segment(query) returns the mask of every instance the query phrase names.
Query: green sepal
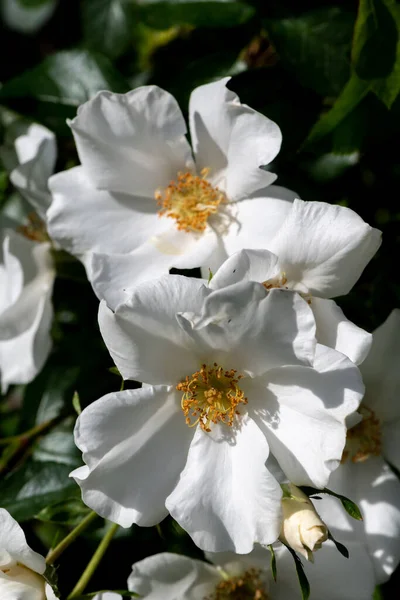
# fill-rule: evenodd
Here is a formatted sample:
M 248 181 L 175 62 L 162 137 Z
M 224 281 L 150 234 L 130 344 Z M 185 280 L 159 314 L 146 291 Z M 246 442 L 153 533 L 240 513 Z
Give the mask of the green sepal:
M 332 541 L 335 544 L 336 548 L 340 553 L 343 556 L 348 559 L 349 557 L 349 552 L 346 546 L 336 540 L 333 536 L 329 530 L 328 531 L 328 539 Z
M 274 549 L 272 545 L 268 545 L 268 548 L 271 554 L 270 563 L 271 570 L 273 578 L 276 583 L 277 580 L 277 568 L 276 557 Z
M 302 600 L 308 600 L 310 595 L 310 585 L 304 570 L 301 560 L 293 549 L 285 544 L 284 544 L 288 550 L 291 554 L 294 560 L 296 571 L 300 587 L 302 596 Z

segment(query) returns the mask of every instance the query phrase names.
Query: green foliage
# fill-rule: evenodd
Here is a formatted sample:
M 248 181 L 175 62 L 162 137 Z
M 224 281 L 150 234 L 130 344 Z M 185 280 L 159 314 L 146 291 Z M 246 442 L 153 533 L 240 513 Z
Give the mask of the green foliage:
M 312 89 L 322 95 L 337 95 L 341 90 L 350 76 L 350 58 L 351 40 L 354 24 L 354 15 L 337 7 L 326 7 L 302 14 L 293 18 L 266 20 L 266 28 L 269 36 L 277 50 L 281 60 L 293 74 L 303 85 Z
M 140 18 L 148 25 L 157 29 L 164 29 L 178 25 L 193 25 L 199 27 L 219 27 L 228 28 L 243 24 L 253 16 L 254 12 L 253 8 L 241 2 L 221 0 L 166 0 L 162 1 L 154 0 L 142 0 L 139 2 L 140 12 Z
M 102 53 L 111 58 L 117 58 L 126 51 L 132 41 L 133 35 L 133 15 L 132 4 L 127 0 L 83 0 L 82 5 L 82 22 L 84 39 L 88 47 Z

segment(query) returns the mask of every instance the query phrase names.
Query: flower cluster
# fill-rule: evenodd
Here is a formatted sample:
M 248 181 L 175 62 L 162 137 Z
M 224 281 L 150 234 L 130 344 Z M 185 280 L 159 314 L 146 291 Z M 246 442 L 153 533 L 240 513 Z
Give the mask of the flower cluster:
M 385 460 L 400 469 L 398 389 L 399 312 L 395 310 L 373 336 L 348 320 L 333 298 L 348 294 L 381 244 L 380 233 L 347 207 L 300 200 L 294 192 L 272 184 L 276 178 L 269 168 L 281 148 L 281 133 L 276 123 L 242 103 L 224 79 L 194 89 L 189 106 L 190 147 L 184 118 L 174 97 L 156 86 L 140 87 L 126 94 L 99 93 L 81 107 L 70 124 L 81 164 L 53 175 L 56 152 L 53 134 L 36 125 L 15 139 L 17 158 L 10 179 L 38 214 L 20 226 L 4 229 L 0 273 L 0 372 L 2 389 L 34 379 L 50 352 L 51 296 L 57 257 L 63 249 L 81 260 L 99 302 L 100 333 L 122 378 L 142 385 L 112 392 L 89 404 L 77 418 L 74 439 L 85 463 L 70 473 L 81 489 L 83 502 L 99 515 L 123 527 L 157 525 L 169 514 L 205 553 L 209 563 L 163 552 L 136 563 L 128 580 L 129 590 L 151 600 L 224 600 L 238 598 L 275 600 L 300 597 L 292 557 L 316 563 L 305 567 L 314 598 L 371 599 L 375 585 L 387 579 L 400 561 L 400 483 Z M 0 527 L 0 588 L 7 597 L 9 586 L 34 588 L 26 597 L 45 600 L 44 560 L 29 549 L 18 526 L 4 510 Z M 363 523 L 351 519 L 334 496 L 357 501 L 364 515 Z M 169 273 L 171 269 L 200 269 L 201 278 Z M 334 535 L 351 551 L 348 562 L 336 549 Z M 269 565 L 268 551 L 277 563 L 278 578 Z M 105 593 L 99 599 L 118 598 L 119 594 Z

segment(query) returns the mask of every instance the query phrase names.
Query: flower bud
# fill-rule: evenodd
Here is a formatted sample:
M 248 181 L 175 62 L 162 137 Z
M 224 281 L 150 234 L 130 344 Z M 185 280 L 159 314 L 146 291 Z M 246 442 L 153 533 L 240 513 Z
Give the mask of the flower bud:
M 279 539 L 288 546 L 305 557 L 309 561 L 313 562 L 313 551 L 318 550 L 321 546 L 323 542 L 327 540 L 328 534 L 328 530 L 326 526 L 319 517 L 312 503 L 306 495 L 298 488 L 294 484 L 284 484 L 284 496 L 282 500 L 283 520 L 280 537 Z

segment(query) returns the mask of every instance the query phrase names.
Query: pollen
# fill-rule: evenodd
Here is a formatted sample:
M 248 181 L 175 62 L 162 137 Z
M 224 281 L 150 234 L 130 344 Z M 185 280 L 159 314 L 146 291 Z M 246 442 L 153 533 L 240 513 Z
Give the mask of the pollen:
M 212 186 L 206 179 L 210 169 L 205 168 L 201 172 L 201 177 L 188 172 L 178 174 L 177 181 L 171 181 L 168 187 L 162 191 L 157 190 L 155 194 L 155 198 L 160 207 L 159 216 L 166 216 L 175 219 L 178 230 L 200 233 L 205 230 L 209 217 L 217 212 L 220 205 L 226 201 L 226 197 L 224 193 L 217 188 Z
M 348 430 L 345 449 L 343 454 L 342 463 L 349 459 L 355 463 L 366 461 L 370 456 L 377 456 L 381 455 L 382 449 L 382 444 L 381 425 L 379 420 L 371 409 L 365 406 L 361 406 L 359 410 L 364 419 L 354 427 Z
M 200 370 L 187 377 L 176 386 L 177 390 L 183 392 L 181 404 L 187 425 L 192 427 L 198 424 L 205 431 L 209 433 L 211 424 L 223 423 L 232 428 L 235 417 L 239 413 L 237 408 L 239 404 L 247 405 L 248 401 L 238 384 L 243 375 L 238 375 L 235 369 L 227 370 L 215 363 L 210 367 L 203 363 Z
M 263 583 L 260 576 L 260 571 L 256 569 L 250 569 L 242 575 L 221 581 L 216 587 L 212 595 L 203 599 L 206 600 L 269 600 L 269 597 L 265 591 Z
M 27 220 L 28 221 L 26 225 L 22 225 L 17 228 L 17 232 L 22 234 L 25 237 L 33 241 L 42 242 L 49 241 L 49 237 L 48 237 L 44 222 L 40 218 L 36 213 L 33 212 L 28 215 Z

